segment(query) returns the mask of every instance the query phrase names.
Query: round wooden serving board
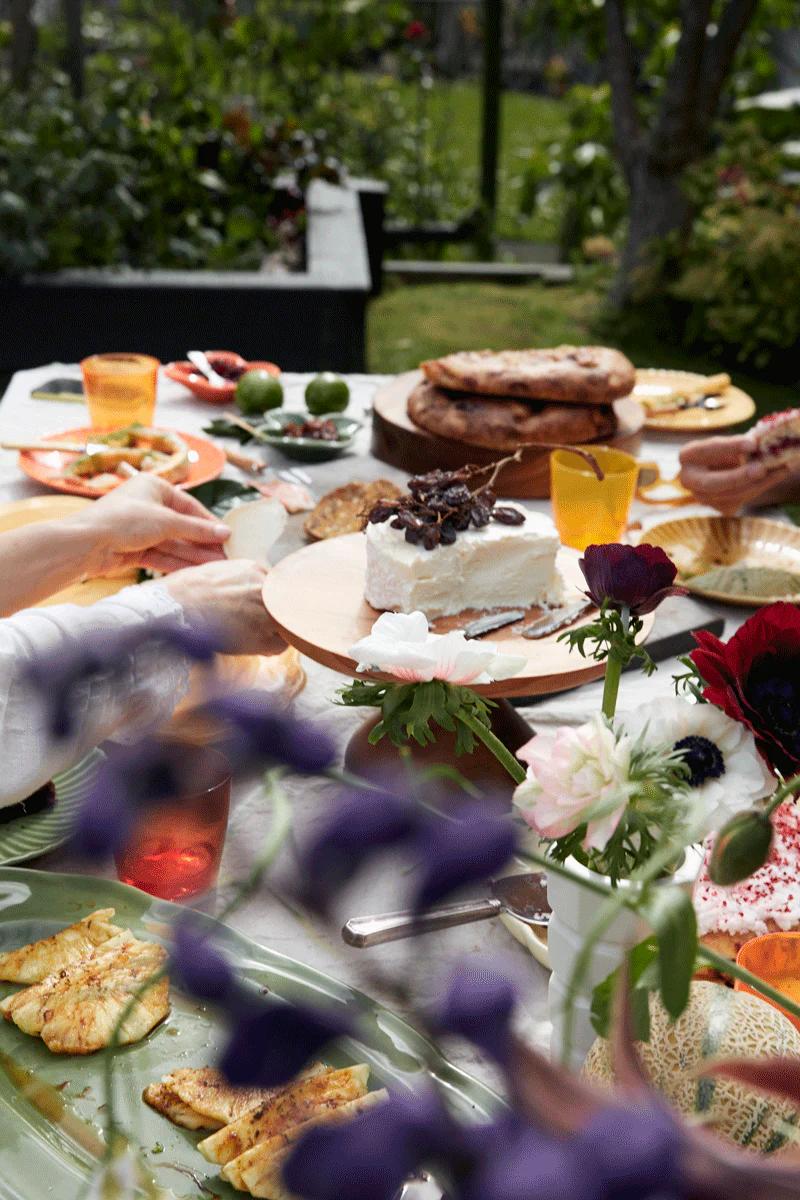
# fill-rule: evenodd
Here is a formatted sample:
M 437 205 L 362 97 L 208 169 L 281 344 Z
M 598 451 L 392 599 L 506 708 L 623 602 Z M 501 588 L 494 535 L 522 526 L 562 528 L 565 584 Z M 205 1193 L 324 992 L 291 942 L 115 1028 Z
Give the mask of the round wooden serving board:
M 400 375 L 376 391 L 373 403 L 372 454 L 377 458 L 405 471 L 410 475 L 424 473 L 437 468 L 450 470 L 473 464 L 481 466 L 491 464 L 509 453 L 433 435 L 414 424 L 407 414 L 407 400 L 412 390 L 422 379 L 421 371 L 411 371 Z M 508 464 L 501 472 L 494 490 L 501 497 L 525 499 L 548 497 L 550 493 L 549 450 L 531 447 L 524 449 L 521 462 Z M 616 437 L 597 442 L 636 454 L 640 447 L 644 413 L 638 402 L 625 398 L 613 403 L 619 426 Z
M 316 542 L 286 557 L 270 570 L 263 589 L 264 604 L 285 640 L 314 660 L 345 675 L 357 676 L 355 660 L 349 655 L 349 648 L 369 633 L 379 614 L 363 598 L 366 564 L 366 538 L 361 532 Z M 562 630 L 540 639 L 524 639 L 514 630 L 533 621 L 543 611 L 533 606 L 518 624 L 499 629 L 475 643 L 489 641 L 504 653 L 526 657 L 528 665 L 514 678 L 475 687 L 480 694 L 491 697 L 508 697 L 555 693 L 601 678 L 605 666 L 583 658 L 557 639 Z M 576 551 L 562 549 L 559 553 L 559 566 L 568 583 L 578 591 L 583 584 Z M 438 634 L 462 627 L 481 614 L 473 610 L 433 621 L 431 627 Z M 393 676 L 365 671 L 360 677 L 393 681 Z M 644 637 L 648 636 L 655 618 L 645 616 Z

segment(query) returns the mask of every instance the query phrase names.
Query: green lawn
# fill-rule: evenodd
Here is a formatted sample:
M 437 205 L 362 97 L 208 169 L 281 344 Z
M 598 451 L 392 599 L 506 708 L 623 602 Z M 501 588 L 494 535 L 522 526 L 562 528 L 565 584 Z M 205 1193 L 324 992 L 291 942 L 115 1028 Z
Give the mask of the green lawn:
M 424 98 L 428 123 L 426 154 L 434 183 L 443 172 L 446 176 L 443 201 L 448 217 L 454 211 L 467 211 L 475 205 L 478 196 L 481 100 L 479 84 L 437 82 Z M 523 217 L 518 213 L 524 168 L 533 147 L 556 137 L 564 131 L 564 106 L 559 100 L 522 93 L 510 92 L 503 95 L 501 115 L 501 144 L 499 176 L 498 235 L 502 238 L 527 238 L 538 241 L 552 241 L 556 235 L 555 223 L 538 215 Z M 409 115 L 415 114 L 418 97 L 415 87 L 404 85 L 401 89 Z
M 368 319 L 368 363 L 370 371 L 394 373 L 416 367 L 421 360 L 459 349 L 516 348 L 599 341 L 620 346 L 636 365 L 682 368 L 710 373 L 723 369 L 717 361 L 692 354 L 658 340 L 615 339 L 605 328 L 601 334 L 594 328 L 600 312 L 600 292 L 584 280 L 568 286 L 550 286 L 534 283 L 513 286 L 488 283 L 464 283 L 391 286 L 371 303 Z M 760 380 L 734 368 L 731 372 L 736 382 L 756 398 L 760 413 L 796 406 L 796 389 Z

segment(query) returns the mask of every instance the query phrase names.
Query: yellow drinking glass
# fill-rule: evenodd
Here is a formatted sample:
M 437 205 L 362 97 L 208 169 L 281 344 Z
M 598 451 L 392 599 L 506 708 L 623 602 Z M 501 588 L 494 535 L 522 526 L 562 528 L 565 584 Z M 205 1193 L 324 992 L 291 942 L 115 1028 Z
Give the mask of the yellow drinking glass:
M 159 361 L 147 355 L 121 353 L 105 353 L 91 356 L 80 362 L 91 425 L 94 429 L 116 429 L 135 423 L 150 426 L 153 422 Z
M 577 448 L 592 453 L 605 477 L 599 480 L 588 463 L 579 456 L 567 450 L 554 450 L 550 457 L 551 479 L 551 495 L 554 519 L 561 541 L 564 545 L 583 551 L 588 545 L 620 541 L 627 527 L 629 513 L 639 480 L 640 465 L 634 457 L 620 450 L 590 445 Z

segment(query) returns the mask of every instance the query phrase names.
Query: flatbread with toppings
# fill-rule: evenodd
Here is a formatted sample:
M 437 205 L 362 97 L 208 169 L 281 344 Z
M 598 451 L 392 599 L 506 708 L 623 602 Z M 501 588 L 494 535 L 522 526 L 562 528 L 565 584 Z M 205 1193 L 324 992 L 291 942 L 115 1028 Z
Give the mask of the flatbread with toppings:
M 159 1082 L 149 1085 L 142 1095 L 147 1104 L 179 1126 L 190 1129 L 215 1131 L 237 1120 L 246 1113 L 267 1103 L 283 1089 L 240 1088 L 230 1085 L 220 1071 L 213 1068 L 181 1068 L 167 1074 Z M 325 1068 L 319 1063 L 314 1072 L 322 1072 Z
M 93 437 L 92 442 L 108 448 L 77 457 L 65 469 L 65 476 L 79 478 L 90 485 L 101 489 L 118 482 L 119 475 L 129 474 L 131 470 L 157 475 L 173 483 L 183 482 L 189 475 L 189 456 L 187 446 L 178 435 L 169 431 L 135 425 Z
M 380 479 L 369 482 L 352 482 L 335 489 L 322 498 L 307 518 L 304 528 L 309 537 L 319 540 L 361 531 L 366 526 L 367 514 L 380 499 L 397 499 L 402 493 L 400 488 L 389 480 Z
M 610 404 L 613 400 L 630 394 L 635 384 L 635 368 L 621 352 L 607 347 L 577 347 L 565 345 L 547 349 L 462 351 L 422 363 L 421 368 L 426 378 L 436 386 L 459 392 L 584 404 Z

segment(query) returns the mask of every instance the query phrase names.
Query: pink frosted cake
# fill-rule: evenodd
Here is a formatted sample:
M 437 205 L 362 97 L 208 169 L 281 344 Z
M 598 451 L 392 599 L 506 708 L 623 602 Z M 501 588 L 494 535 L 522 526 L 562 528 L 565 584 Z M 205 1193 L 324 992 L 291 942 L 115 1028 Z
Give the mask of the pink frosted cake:
M 704 863 L 695 886 L 693 897 L 701 942 L 734 961 L 741 946 L 754 937 L 770 932 L 800 930 L 800 806 L 791 800 L 785 802 L 772 817 L 774 834 L 772 848 L 766 865 L 748 879 L 732 887 L 723 887 L 713 883 L 707 874 L 708 846 Z

